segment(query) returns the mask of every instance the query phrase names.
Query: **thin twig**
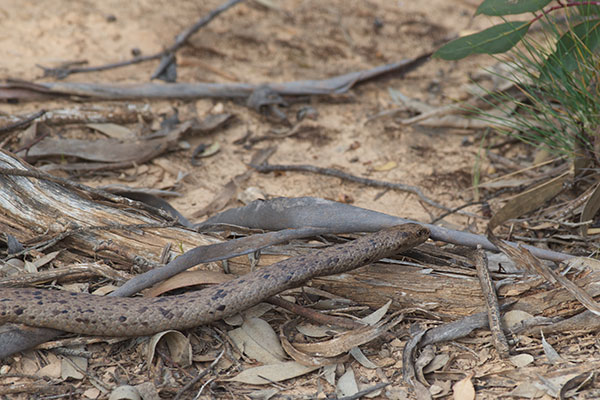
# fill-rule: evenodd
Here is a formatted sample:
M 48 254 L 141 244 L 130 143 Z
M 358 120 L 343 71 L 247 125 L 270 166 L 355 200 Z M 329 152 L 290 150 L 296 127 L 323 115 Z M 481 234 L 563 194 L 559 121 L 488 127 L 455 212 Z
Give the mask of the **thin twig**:
M 178 399 L 189 389 L 201 379 L 214 369 L 214 368 L 224 354 L 226 350 L 222 350 L 220 353 L 211 364 L 210 366 L 205 369 L 200 373 L 183 386 L 178 392 L 174 398 L 174 400 Z
M 295 171 L 308 172 L 337 177 L 341 179 L 369 186 L 378 187 L 406 192 L 415 194 L 424 202 L 436 208 L 449 212 L 454 212 L 453 210 L 430 199 L 422 193 L 422 191 L 417 187 L 399 183 L 395 183 L 354 176 L 340 170 L 329 168 L 323 168 L 310 165 L 272 165 L 268 164 L 256 165 L 251 164 L 250 166 L 259 172 L 264 173 L 276 171 Z
M 315 310 L 304 307 L 285 300 L 278 296 L 274 296 L 266 300 L 266 302 L 285 309 L 298 315 L 304 316 L 304 317 L 320 324 L 334 325 L 350 329 L 356 329 L 364 326 L 364 325 L 347 318 L 333 316 L 322 314 Z
M 201 28 L 205 26 L 220 14 L 243 0 L 229 0 L 198 20 L 195 24 L 185 30 L 177 36 L 174 43 L 163 51 L 153 54 L 145 56 L 135 57 L 129 60 L 97 66 L 68 68 L 61 67 L 57 68 L 49 68 L 38 65 L 44 72 L 44 77 L 53 76 L 59 79 L 63 79 L 72 74 L 79 73 L 95 72 L 108 70 L 136 64 L 148 61 L 159 59 L 175 52 L 195 33 Z M 169 63 L 161 63 L 152 76 L 153 79 L 160 75 Z
M 0 133 L 5 133 L 20 127 L 27 125 L 32 122 L 36 119 L 42 116 L 47 112 L 43 109 L 21 120 L 7 125 L 2 127 L 0 127 Z
M 341 397 L 335 397 L 335 399 L 340 400 L 356 400 L 361 398 L 371 393 L 384 388 L 391 384 L 390 382 L 382 382 L 367 388 L 356 393 L 352 395 Z M 334 399 L 332 398 L 327 398 L 330 399 Z
M 161 56 L 175 53 L 193 34 L 194 34 L 201 28 L 205 26 L 220 14 L 238 3 L 239 3 L 245 0 L 229 0 L 229 1 L 214 9 L 207 15 L 201 18 L 193 25 L 181 33 L 176 38 L 175 43 L 161 53 Z M 152 80 L 163 72 L 167 65 L 160 65 L 152 76 Z
M 478 245 L 478 249 L 472 252 L 471 257 L 473 263 L 475 264 L 481 287 L 487 307 L 489 325 L 495 347 L 499 356 L 503 359 L 507 359 L 510 354 L 510 348 L 507 339 L 503 332 L 501 318 L 499 303 L 490 274 L 488 267 L 488 260 L 484 251 Z
M 432 220 L 431 223 L 434 224 L 442 220 L 446 217 L 455 213 L 465 208 L 475 205 L 485 204 L 486 201 L 471 201 L 473 202 L 468 202 L 463 204 L 448 211 L 443 213 Z M 479 217 L 481 216 L 476 216 Z

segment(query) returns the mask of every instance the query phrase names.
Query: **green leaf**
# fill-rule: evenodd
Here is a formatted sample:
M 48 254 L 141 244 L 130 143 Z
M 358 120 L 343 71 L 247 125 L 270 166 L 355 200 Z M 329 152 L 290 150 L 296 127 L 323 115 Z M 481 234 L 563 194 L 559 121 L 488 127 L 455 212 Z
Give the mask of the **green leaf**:
M 478 8 L 475 15 L 482 14 L 490 16 L 499 16 L 519 14 L 530 12 L 534 12 L 542 9 L 553 0 L 485 0 Z
M 436 51 L 433 56 L 447 60 L 456 60 L 464 58 L 472 54 L 493 54 L 506 52 L 517 44 L 526 35 L 531 21 L 513 21 L 493 26 L 483 31 L 470 35 L 462 37 L 446 44 Z
M 555 52 L 549 55 L 541 71 L 541 76 L 547 78 L 551 75 L 557 77 L 565 73 L 570 73 L 578 69 L 579 65 L 587 59 L 600 48 L 600 19 L 595 19 L 580 23 L 564 34 L 557 42 Z

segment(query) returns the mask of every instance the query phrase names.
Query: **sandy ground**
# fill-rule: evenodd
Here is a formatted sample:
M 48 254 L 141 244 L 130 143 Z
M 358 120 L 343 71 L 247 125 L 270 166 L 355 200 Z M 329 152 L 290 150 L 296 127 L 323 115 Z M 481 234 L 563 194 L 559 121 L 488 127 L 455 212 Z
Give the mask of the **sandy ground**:
M 251 2 L 225 13 L 194 37 L 180 55 L 179 81 L 228 82 L 227 76 L 245 82 L 285 81 L 323 78 L 417 56 L 438 46 L 461 30 L 472 27 L 473 3 L 439 1 L 424 9 L 416 3 L 350 2 L 345 4 L 289 1 L 278 4 L 279 12 Z M 270 163 L 300 163 L 339 168 L 360 176 L 419 186 L 432 197 L 449 206 L 457 205 L 466 199 L 478 146 L 462 146 L 463 138 L 445 130 L 414 129 L 401 126 L 388 117 L 367 122 L 368 117 L 395 106 L 387 91 L 394 88 L 406 96 L 434 105 L 446 103 L 458 85 L 467 79 L 465 72 L 454 73 L 457 64 L 434 60 L 405 77 L 366 84 L 339 99 L 312 99 L 311 104 L 319 113 L 319 120 L 297 138 L 259 144 L 259 148 L 274 144 L 279 148 Z M 69 61 L 84 60 L 93 65 L 128 59 L 134 47 L 146 54 L 158 51 L 170 43 L 174 36 L 219 2 L 199 4 L 179 0 L 174 8 L 168 3 L 138 1 L 125 7 L 119 2 L 90 3 L 53 1 L 41 7 L 35 1 L 15 7 L 8 3 L 2 7 L 4 29 L 0 41 L 0 76 L 30 80 L 40 79 L 41 71 L 36 65 L 55 66 Z M 220 187 L 232 177 L 245 170 L 251 154 L 232 143 L 249 132 L 259 137 L 274 129 L 263 118 L 230 101 L 199 100 L 195 102 L 151 102 L 152 110 L 158 114 L 172 114 L 176 108 L 182 120 L 189 116 L 202 117 L 216 109 L 234 113 L 238 117 L 236 123 L 207 137 L 189 139 L 192 145 L 218 141 L 223 151 L 192 169 L 179 154 L 166 157 L 173 168 L 189 174 L 188 182 L 177 191 L 185 195 L 174 202 L 175 206 L 188 216 L 203 207 Z M 290 173 L 279 177 L 255 175 L 247 185 L 257 187 L 267 196 L 318 196 L 336 200 L 350 197 L 356 205 L 419 220 L 429 220 L 431 211 L 421 206 L 415 196 L 391 192 L 373 200 L 381 190 L 340 183 L 339 179 Z M 100 73 L 72 75 L 67 80 L 117 83 L 146 81 L 157 64 L 147 63 Z M 38 108 L 37 104 L 2 105 L 5 113 L 20 113 Z M 152 167 L 137 185 L 155 187 L 159 167 Z M 391 161 L 397 165 L 389 170 L 377 171 Z M 300 105 L 291 106 L 288 114 L 293 118 Z M 380 29 L 373 28 L 376 18 L 384 25 Z M 221 74 L 205 69 L 206 64 Z

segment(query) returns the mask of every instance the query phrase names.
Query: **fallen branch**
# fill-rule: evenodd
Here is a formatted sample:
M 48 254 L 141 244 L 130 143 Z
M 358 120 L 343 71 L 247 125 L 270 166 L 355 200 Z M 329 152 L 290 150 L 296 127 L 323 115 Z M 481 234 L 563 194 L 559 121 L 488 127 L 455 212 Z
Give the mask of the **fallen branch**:
M 307 172 L 336 177 L 348 181 L 357 183 L 368 186 L 377 187 L 412 193 L 418 196 L 424 202 L 432 206 L 450 212 L 454 211 L 449 208 L 436 202 L 424 195 L 420 188 L 413 186 L 400 183 L 395 183 L 360 177 L 349 174 L 343 171 L 331 168 L 323 168 L 310 165 L 272 165 L 268 164 L 256 165 L 251 164 L 250 166 L 259 172 L 266 173 L 276 171 L 294 171 Z
M 15 129 L 18 128 L 25 126 L 44 115 L 46 112 L 45 110 L 41 110 L 23 119 L 7 125 L 0 127 L 0 133 L 5 133 Z
M 365 232 L 377 231 L 383 228 L 404 223 L 419 223 L 429 228 L 431 232 L 431 239 L 439 241 L 475 248 L 479 245 L 486 250 L 499 251 L 497 247 L 484 236 L 445 228 L 440 226 L 422 223 L 350 205 L 312 197 L 300 197 L 298 198 L 277 198 L 266 201 L 255 201 L 244 207 L 227 210 L 210 218 L 196 227 L 200 229 L 205 225 L 217 224 L 222 223 L 243 226 L 254 229 L 275 230 L 306 226 L 321 227 L 325 226 L 339 233 L 344 233 L 360 231 Z M 558 262 L 573 258 L 571 255 L 527 245 L 521 245 L 537 257 Z M 505 242 L 516 248 L 517 243 Z
M 419 67 L 427 61 L 431 53 L 426 53 L 418 57 L 375 67 L 371 69 L 349 73 L 331 78 L 320 80 L 307 80 L 277 83 L 258 84 L 244 83 L 187 83 L 155 84 L 151 83 L 123 85 L 114 85 L 90 83 L 62 82 L 34 83 L 21 81 L 8 81 L 0 86 L 0 99 L 7 101 L 41 99 L 46 99 L 50 96 L 74 96 L 79 98 L 92 99 L 118 100 L 127 99 L 162 99 L 181 98 L 186 99 L 209 98 L 248 98 L 255 90 L 267 88 L 271 91 L 282 96 L 297 96 L 338 94 L 346 92 L 357 84 L 392 73 L 406 73 Z

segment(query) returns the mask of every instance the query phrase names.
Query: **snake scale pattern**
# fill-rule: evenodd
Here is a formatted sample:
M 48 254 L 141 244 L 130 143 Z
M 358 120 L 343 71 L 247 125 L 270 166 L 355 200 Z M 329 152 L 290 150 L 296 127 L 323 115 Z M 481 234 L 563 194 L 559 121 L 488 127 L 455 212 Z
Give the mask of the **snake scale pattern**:
M 350 242 L 333 246 L 307 254 L 287 259 L 221 284 L 202 290 L 180 295 L 151 298 L 136 297 L 132 298 L 105 297 L 89 294 L 31 288 L 0 288 L 0 324 L 11 322 L 37 327 L 51 328 L 74 333 L 109 336 L 136 336 L 147 335 L 169 329 L 187 329 L 218 320 L 244 310 L 284 290 L 300 286 L 311 278 L 345 272 L 406 250 L 426 241 L 429 236 L 428 229 L 416 224 L 406 224 L 385 229 L 359 238 Z

